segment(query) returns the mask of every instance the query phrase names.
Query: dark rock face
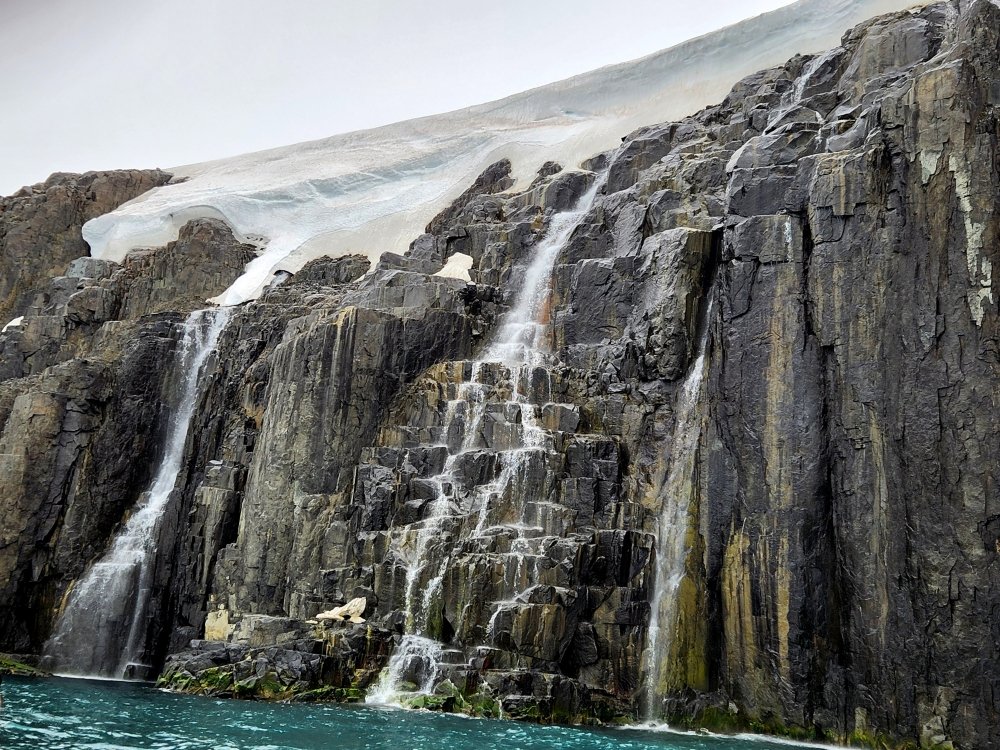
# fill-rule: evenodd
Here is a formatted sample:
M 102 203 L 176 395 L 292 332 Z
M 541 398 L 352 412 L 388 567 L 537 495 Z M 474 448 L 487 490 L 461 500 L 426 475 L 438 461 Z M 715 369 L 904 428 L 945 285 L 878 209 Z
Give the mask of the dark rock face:
M 996 307 L 991 274 L 997 251 L 997 97 L 1000 7 L 981 1 L 957 20 L 946 5 L 876 21 L 849 35 L 826 87 L 813 77 L 813 101 L 826 121 L 789 173 L 783 151 L 767 150 L 772 159 L 742 168 L 734 156 L 731 170 L 715 356 L 712 365 L 712 419 L 704 460 L 707 540 L 706 574 L 720 586 L 707 605 L 718 615 L 726 655 L 717 665 L 720 684 L 758 712 L 857 731 L 886 731 L 934 745 L 952 739 L 966 747 L 987 746 L 1000 741 L 995 685 L 1000 676 L 993 611 L 998 595 L 995 488 L 996 450 Z M 852 73 L 878 65 L 879 76 L 859 81 Z M 848 142 L 823 135 L 858 130 Z
M 168 656 L 158 684 L 175 690 L 213 696 L 307 701 L 318 700 L 360 701 L 377 676 L 392 647 L 392 633 L 355 624 L 319 625 L 310 626 L 285 618 L 251 616 L 244 619 L 240 627 L 228 641 L 192 641 L 186 651 Z
M 111 172 L 91 172 L 81 175 L 56 173 L 43 183 L 24 188 L 13 196 L 0 200 L 0 325 L 25 313 L 37 292 L 46 285 L 49 279 L 64 272 L 70 261 L 88 254 L 89 249 L 80 234 L 84 222 L 110 211 L 153 188 L 167 183 L 172 176 L 159 170 L 130 170 Z
M 456 219 L 466 212 L 475 199 L 481 196 L 501 193 L 512 185 L 513 181 L 510 177 L 512 166 L 509 160 L 504 159 L 489 166 L 463 194 L 448 208 L 435 217 L 427 227 L 426 232 L 433 234 L 439 234 L 444 228 L 456 223 Z
M 129 253 L 122 265 L 124 273 L 112 276 L 112 293 L 119 290 L 121 301 L 116 317 L 123 319 L 133 319 L 160 312 L 205 308 L 208 299 L 229 286 L 256 254 L 252 246 L 235 242 L 227 225 L 216 219 L 200 219 L 187 223 L 179 232 L 178 239 L 163 248 Z
M 547 721 L 604 720 L 646 712 L 679 722 L 762 729 L 819 738 L 969 748 L 1000 745 L 1000 540 L 997 300 L 993 279 L 1000 238 L 1000 6 L 981 0 L 971 4 L 942 3 L 873 20 L 847 33 L 838 49 L 748 77 L 721 103 L 685 120 L 646 127 L 586 165 L 607 173 L 599 195 L 559 250 L 544 311 L 550 353 L 522 384 L 499 362 L 481 366 L 483 418 L 474 424 L 459 397 L 502 313 L 511 306 L 554 215 L 574 205 L 598 175 L 549 163 L 521 192 L 511 192 L 509 163 L 494 164 L 401 255 L 386 254 L 369 274 L 364 258 L 319 259 L 234 313 L 195 418 L 157 577 L 162 605 L 147 651 L 166 660 L 164 684 L 209 694 L 358 699 L 403 640 L 413 587 L 422 592 L 428 633 L 440 645 L 435 690 L 421 705 Z M 168 247 L 112 265 L 81 258 L 33 300 L 23 327 L 0 335 L 0 511 L 6 519 L 0 549 L 0 600 L 15 603 L 0 623 L 0 649 L 38 651 L 67 586 L 101 550 L 148 477 L 174 382 L 160 367 L 176 344 L 176 315 L 223 289 L 252 253 L 212 222 L 199 222 Z M 453 462 L 454 499 L 437 535 L 425 538 L 444 464 L 471 431 L 479 442 Z M 306 622 L 354 597 L 365 597 L 370 628 Z M 666 553 L 664 517 L 682 541 L 672 587 L 654 579 Z M 511 473 L 506 462 L 525 434 L 524 414 L 537 422 L 539 444 Z M 471 283 L 436 275 L 456 252 L 472 257 Z M 434 563 L 410 574 L 415 547 Z M 656 653 L 643 655 L 658 612 Z
M 49 368 L 44 374 L 0 383 L 0 456 L 0 505 L 3 509 L 3 538 L 0 544 L 0 579 L 9 614 L 0 626 L 5 649 L 19 651 L 37 651 L 48 634 L 54 609 L 59 603 L 58 585 L 78 577 L 88 562 L 102 550 L 112 530 L 149 476 L 148 463 L 155 458 L 161 421 L 159 404 L 163 396 L 160 381 L 150 377 L 170 354 L 174 343 L 168 321 L 148 323 L 135 332 L 139 337 L 121 351 L 117 368 L 106 361 L 77 359 Z
M 181 374 L 170 369 L 178 339 L 176 324 L 184 318 L 176 312 L 206 305 L 203 297 L 219 293 L 235 280 L 252 254 L 216 222 L 195 222 L 184 228 L 178 241 L 165 248 L 128 257 L 122 265 L 83 257 L 70 263 L 66 276 L 55 277 L 37 296 L 23 324 L 0 335 L 0 504 L 4 520 L 0 549 L 0 591 L 11 611 L 0 625 L 0 648 L 16 651 L 37 651 L 46 639 L 66 588 L 106 548 L 109 537 L 150 480 Z

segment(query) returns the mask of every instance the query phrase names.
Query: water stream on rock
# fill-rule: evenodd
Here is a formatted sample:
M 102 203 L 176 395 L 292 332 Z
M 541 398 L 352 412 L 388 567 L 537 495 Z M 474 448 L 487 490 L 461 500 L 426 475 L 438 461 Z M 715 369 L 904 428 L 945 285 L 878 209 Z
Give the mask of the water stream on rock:
M 782 96 L 780 104 L 770 116 L 764 132 L 768 132 L 780 125 L 785 116 L 802 106 L 805 95 L 805 90 L 821 67 L 837 54 L 837 50 L 833 49 L 814 56 L 804 67 L 797 79 L 793 88 L 785 92 Z M 818 114 L 814 114 L 817 122 L 821 120 Z
M 664 684 L 669 677 L 670 657 L 677 624 L 679 589 L 684 576 L 689 549 L 687 537 L 690 529 L 690 508 L 694 493 L 694 476 L 698 445 L 702 434 L 700 421 L 704 412 L 699 407 L 704 390 L 705 369 L 712 312 L 712 295 L 709 291 L 708 305 L 696 346 L 696 357 L 676 395 L 673 438 L 670 445 L 670 464 L 660 490 L 661 508 L 658 528 L 654 585 L 644 659 L 645 682 L 643 708 L 644 718 L 654 721 L 658 719 L 659 698 L 665 693 Z
M 437 495 L 429 504 L 424 518 L 403 540 L 410 553 L 400 555 L 406 560 L 405 633 L 367 699 L 370 704 L 392 703 L 407 695 L 431 693 L 441 676 L 441 665 L 465 658 L 460 652 L 450 653 L 436 637 L 431 616 L 455 547 L 455 530 L 462 524 L 462 494 L 480 506 L 473 536 L 482 537 L 502 529 L 513 532 L 510 555 L 517 562 L 513 580 L 522 591 L 535 579 L 528 567 L 531 551 L 522 506 L 520 519 L 491 519 L 492 500 L 516 489 L 532 456 L 550 449 L 545 431 L 539 423 L 537 395 L 551 392 L 550 374 L 545 367 L 549 357 L 547 340 L 552 275 L 560 252 L 592 205 L 605 180 L 599 177 L 571 209 L 555 215 L 526 268 L 515 306 L 504 316 L 492 341 L 475 361 L 466 364 L 467 376 L 456 386 L 456 397 L 447 404 L 441 432 L 445 435 L 462 434 L 456 450 L 450 450 L 440 473 L 428 479 Z M 460 465 L 471 452 L 481 449 L 496 451 L 500 469 L 495 480 L 478 486 L 462 487 Z M 484 421 L 503 414 L 502 422 L 513 429 L 497 429 L 488 436 L 484 432 Z M 435 566 L 429 580 L 426 574 L 430 566 Z
M 140 505 L 129 518 L 103 557 L 94 564 L 72 590 L 67 603 L 44 650 L 45 667 L 61 674 L 123 678 L 144 677 L 150 668 L 141 663 L 148 623 L 161 519 L 167 509 L 181 469 L 185 446 L 197 403 L 206 362 L 214 351 L 231 314 L 231 308 L 211 308 L 192 312 L 183 325 L 183 336 L 174 361 L 180 377 L 175 410 L 170 419 L 162 458 L 148 490 L 140 496 Z

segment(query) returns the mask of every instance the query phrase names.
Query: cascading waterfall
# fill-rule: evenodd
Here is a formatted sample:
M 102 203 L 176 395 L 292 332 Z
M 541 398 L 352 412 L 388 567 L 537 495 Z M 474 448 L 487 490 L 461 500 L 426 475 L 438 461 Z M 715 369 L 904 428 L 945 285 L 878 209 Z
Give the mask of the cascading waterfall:
M 806 64 L 797 79 L 793 88 L 785 92 L 779 106 L 769 118 L 766 131 L 776 126 L 789 113 L 801 105 L 805 95 L 805 90 L 814 76 L 822 66 L 837 54 L 837 50 L 833 49 L 815 56 Z M 817 121 L 820 119 L 817 113 Z
M 545 431 L 540 427 L 535 405 L 530 402 L 532 374 L 545 363 L 548 355 L 548 314 L 552 274 L 560 252 L 585 214 L 589 211 L 604 182 L 603 177 L 595 181 L 572 209 L 555 215 L 524 273 L 523 284 L 514 306 L 504 317 L 492 341 L 472 364 L 469 378 L 457 385 L 457 398 L 448 403 L 442 433 L 451 436 L 455 424 L 463 430 L 458 450 L 450 451 L 441 472 L 430 480 L 437 491 L 407 555 L 405 595 L 405 635 L 395 649 L 376 686 L 368 693 L 368 703 L 390 703 L 409 691 L 402 689 L 407 681 L 416 686 L 416 693 L 430 693 L 437 682 L 444 646 L 432 637 L 430 615 L 454 549 L 453 536 L 463 489 L 481 503 L 475 535 L 487 533 L 491 497 L 499 496 L 516 480 L 529 454 L 545 448 Z M 487 379 L 508 371 L 512 392 L 505 405 L 518 410 L 521 428 L 512 445 L 499 456 L 503 466 L 496 480 L 480 487 L 461 488 L 456 468 L 464 455 L 480 446 L 481 426 L 489 406 Z M 515 554 L 523 545 L 523 523 L 512 524 L 519 537 L 513 542 Z M 437 561 L 437 566 L 423 591 L 418 590 L 428 568 Z M 522 561 L 519 557 L 518 581 L 522 578 Z
M 197 404 L 205 364 L 214 350 L 231 314 L 231 308 L 211 308 L 190 313 L 183 326 L 183 337 L 174 362 L 180 377 L 178 397 L 168 428 L 163 456 L 148 490 L 140 496 L 140 505 L 129 518 L 103 557 L 94 564 L 72 590 L 63 612 L 44 650 L 45 665 L 50 669 L 61 674 L 118 678 L 142 677 L 150 667 L 141 663 L 148 626 L 161 519 L 167 509 L 180 472 L 188 435 Z
M 661 506 L 657 537 L 655 576 L 651 602 L 652 606 L 644 656 L 645 681 L 643 710 L 646 718 L 654 721 L 659 718 L 657 708 L 660 697 L 664 695 L 670 664 L 669 660 L 677 624 L 679 588 L 685 574 L 689 548 L 686 540 L 690 530 L 690 510 L 694 489 L 692 481 L 701 433 L 702 410 L 698 408 L 704 392 L 705 374 L 713 299 L 710 292 L 708 306 L 697 343 L 696 357 L 677 392 L 670 466 L 659 491 Z

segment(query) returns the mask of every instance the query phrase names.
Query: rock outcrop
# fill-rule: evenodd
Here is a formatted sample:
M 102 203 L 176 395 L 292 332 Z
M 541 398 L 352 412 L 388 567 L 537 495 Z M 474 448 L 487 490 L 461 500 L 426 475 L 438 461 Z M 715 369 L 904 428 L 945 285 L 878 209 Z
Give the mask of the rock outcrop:
M 174 690 L 210 696 L 306 701 L 325 700 L 356 702 L 363 700 L 367 688 L 374 682 L 392 647 L 391 632 L 350 623 L 311 626 L 286 618 L 259 616 L 245 617 L 229 639 L 222 641 L 193 640 L 185 652 L 168 657 L 157 684 Z
M 407 683 L 433 682 L 418 705 L 545 721 L 602 721 L 638 717 L 858 743 L 972 749 L 1000 744 L 1000 484 L 998 308 L 992 270 L 1000 258 L 1000 5 L 942 2 L 872 20 L 846 34 L 839 48 L 743 79 L 724 101 L 680 122 L 650 125 L 583 166 L 549 164 L 524 189 L 511 188 L 509 163 L 496 163 L 401 255 L 386 254 L 373 270 L 361 256 L 315 261 L 233 313 L 192 428 L 157 578 L 161 617 L 146 646 L 172 688 L 224 695 L 359 699 L 412 632 L 415 600 L 432 648 L 399 668 Z M 120 266 L 82 259 L 31 301 L 23 325 L 0 335 L 0 514 L 0 600 L 14 603 L 0 623 L 0 650 L 38 651 L 70 584 L 102 549 L 148 477 L 175 377 L 161 367 L 175 345 L 177 315 L 223 289 L 253 253 L 214 222 L 199 222 L 170 247 L 132 255 Z M 560 248 L 541 317 L 550 350 L 523 382 L 508 365 L 478 358 L 525 283 L 525 268 L 558 215 L 602 178 L 600 193 Z M 306 621 L 363 598 L 365 625 Z M 472 259 L 468 282 L 437 273 L 458 253 Z M 671 582 L 663 581 L 667 533 L 678 539 Z M 31 236 L 45 232 L 7 210 L 3 222 Z
M 35 295 L 46 286 L 50 278 L 63 273 L 72 260 L 88 254 L 89 249 L 82 237 L 81 228 L 86 221 L 106 213 L 149 190 L 167 183 L 172 176 L 159 170 L 129 170 L 108 172 L 90 172 L 80 175 L 64 173 L 54 174 L 43 183 L 24 188 L 13 196 L 0 199 L 0 327 L 15 318 L 25 314 Z
M 0 502 L 4 521 L 0 538 L 0 596 L 8 603 L 10 615 L 0 623 L 0 642 L 7 651 L 37 651 L 46 639 L 66 588 L 101 552 L 150 479 L 175 399 L 171 398 L 182 375 L 168 367 L 179 339 L 177 327 L 186 311 L 205 306 L 204 296 L 224 291 L 253 256 L 249 247 L 237 243 L 220 223 L 201 221 L 186 226 L 179 241 L 163 249 L 140 251 L 120 265 L 84 257 L 70 262 L 64 276 L 55 276 L 38 292 L 22 324 L 0 335 Z M 24 229 L 24 234 L 46 234 L 44 226 Z M 114 185 L 120 180 L 111 175 L 106 181 Z

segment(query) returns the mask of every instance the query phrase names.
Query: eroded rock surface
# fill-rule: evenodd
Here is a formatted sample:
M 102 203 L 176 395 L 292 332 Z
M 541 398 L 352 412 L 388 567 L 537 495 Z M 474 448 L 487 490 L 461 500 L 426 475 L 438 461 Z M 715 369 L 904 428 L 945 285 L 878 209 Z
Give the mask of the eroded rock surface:
M 167 183 L 172 176 L 159 170 L 106 171 L 81 174 L 56 173 L 43 183 L 24 188 L 13 196 L 0 199 L 0 326 L 25 313 L 36 294 L 51 278 L 64 272 L 67 264 L 90 251 L 81 234 L 82 225 L 90 219 L 106 213 L 149 190 Z
M 157 576 L 161 623 L 149 630 L 148 650 L 174 688 L 275 698 L 329 688 L 324 697 L 357 700 L 410 632 L 415 585 L 438 662 L 425 706 L 546 721 L 607 720 L 647 713 L 677 722 L 790 733 L 803 737 L 970 748 L 1000 745 L 1000 539 L 997 299 L 992 279 L 1000 245 L 1000 6 L 981 1 L 937 4 L 872 20 L 846 34 L 839 48 L 748 77 L 723 102 L 681 122 L 650 125 L 583 166 L 548 164 L 524 190 L 511 190 L 506 162 L 496 163 L 402 255 L 386 254 L 373 270 L 359 256 L 315 261 L 233 313 L 193 426 Z M 188 227 L 176 246 L 130 257 L 122 266 L 79 260 L 34 300 L 22 326 L 0 335 L 5 378 L 0 387 L 0 505 L 5 519 L 0 571 L 15 616 L 0 620 L 0 649 L 38 651 L 68 585 L 101 550 L 148 478 L 175 376 L 165 371 L 180 313 L 222 288 L 252 253 L 211 221 Z M 524 269 L 553 220 L 600 178 L 607 182 L 559 252 L 544 310 L 549 352 L 523 385 L 506 366 L 477 359 L 524 284 Z M 683 550 L 673 588 L 654 580 L 664 513 L 676 509 Z M 424 537 L 445 460 L 462 446 L 439 535 Z M 324 627 L 306 620 L 364 597 L 366 624 Z M 458 252 L 473 259 L 468 281 L 436 275 Z M 511 473 L 510 456 L 523 448 L 527 412 L 542 436 Z M 644 661 L 653 608 L 673 613 Z M 459 395 L 475 376 L 484 405 L 481 421 Z M 427 675 L 415 661 L 406 677 L 415 683 Z M 425 564 L 411 574 L 417 547 Z

